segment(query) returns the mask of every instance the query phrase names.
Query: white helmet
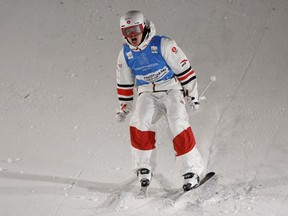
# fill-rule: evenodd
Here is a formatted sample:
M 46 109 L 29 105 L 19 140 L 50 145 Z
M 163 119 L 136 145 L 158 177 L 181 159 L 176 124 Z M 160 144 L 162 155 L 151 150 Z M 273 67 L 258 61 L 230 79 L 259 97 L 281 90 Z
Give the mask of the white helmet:
M 146 20 L 143 14 L 139 11 L 131 10 L 133 11 L 129 11 L 123 15 L 120 19 L 120 26 L 122 34 L 125 37 L 133 37 L 138 35 L 144 32 L 144 31 Z

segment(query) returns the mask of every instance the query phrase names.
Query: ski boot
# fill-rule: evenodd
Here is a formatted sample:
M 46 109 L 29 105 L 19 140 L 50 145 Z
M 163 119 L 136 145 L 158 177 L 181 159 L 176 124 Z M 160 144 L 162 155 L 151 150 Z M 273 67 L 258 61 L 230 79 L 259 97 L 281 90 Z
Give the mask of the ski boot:
M 151 172 L 150 170 L 146 168 L 141 168 L 143 169 L 139 169 L 137 172 L 137 176 L 141 184 L 141 187 L 148 187 L 150 183 L 152 176 Z
M 199 185 L 200 179 L 198 175 L 194 173 L 188 172 L 190 173 L 187 173 L 183 175 L 184 179 L 184 181 L 183 188 L 184 192 L 189 191 L 194 188 L 195 188 Z
M 137 176 L 141 184 L 141 186 L 140 193 L 135 197 L 138 199 L 143 199 L 147 198 L 148 188 L 148 187 L 150 184 L 152 176 L 152 174 L 150 170 L 146 168 L 142 168 L 137 171 Z

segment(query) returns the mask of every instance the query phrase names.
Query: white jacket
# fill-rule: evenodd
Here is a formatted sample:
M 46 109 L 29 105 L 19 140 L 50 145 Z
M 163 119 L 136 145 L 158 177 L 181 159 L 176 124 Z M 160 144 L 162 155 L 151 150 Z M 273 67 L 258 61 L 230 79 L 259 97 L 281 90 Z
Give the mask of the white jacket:
M 168 91 L 172 89 L 183 89 L 186 96 L 198 98 L 197 82 L 195 73 L 190 64 L 186 56 L 183 52 L 177 45 L 175 41 L 166 37 L 161 39 L 161 53 L 163 57 L 166 62 L 170 67 L 175 74 L 175 77 L 168 80 L 143 85 L 139 86 L 134 86 L 135 82 L 132 72 L 131 68 L 127 64 L 124 56 L 123 47 L 121 50 L 118 57 L 116 74 L 117 80 L 117 92 L 120 104 L 130 104 L 133 102 L 134 88 L 137 87 L 137 93 L 139 94 L 142 92 Z M 124 38 L 126 44 L 128 44 L 132 51 L 137 52 L 141 52 L 141 50 L 145 49 L 155 35 L 156 31 L 154 24 L 152 22 L 148 22 L 150 25 L 150 32 L 139 46 L 135 47 L 130 44 Z

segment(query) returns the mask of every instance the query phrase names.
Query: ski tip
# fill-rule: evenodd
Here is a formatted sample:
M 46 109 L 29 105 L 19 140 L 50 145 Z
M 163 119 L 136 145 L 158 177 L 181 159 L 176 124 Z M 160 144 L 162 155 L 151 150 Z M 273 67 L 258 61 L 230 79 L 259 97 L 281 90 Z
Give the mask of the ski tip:
M 201 179 L 203 180 L 200 180 L 198 187 L 200 186 L 210 179 L 215 175 L 215 172 L 210 172 L 206 173 L 206 175 Z
M 209 172 L 205 175 L 204 179 L 207 178 L 209 179 L 213 177 L 216 173 L 214 172 Z
M 212 171 L 213 172 L 209 172 L 205 175 L 214 176 L 216 173 Z

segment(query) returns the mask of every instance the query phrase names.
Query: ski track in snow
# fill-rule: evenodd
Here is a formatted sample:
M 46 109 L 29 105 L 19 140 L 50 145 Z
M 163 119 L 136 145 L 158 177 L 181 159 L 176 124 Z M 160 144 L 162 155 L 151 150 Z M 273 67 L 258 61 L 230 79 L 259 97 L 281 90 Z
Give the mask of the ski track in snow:
M 251 65 L 254 59 L 254 58 L 258 51 L 258 49 L 262 41 L 263 36 L 265 32 L 265 29 L 263 28 L 260 38 L 256 44 L 252 55 L 245 70 L 243 72 L 242 78 L 241 78 L 239 83 L 232 94 L 232 95 L 227 103 L 226 107 L 224 107 L 222 112 L 219 114 L 218 115 L 220 116 L 218 121 L 215 125 L 214 134 L 212 138 L 212 144 L 209 148 L 209 155 L 208 162 L 207 166 L 209 167 L 209 163 L 211 162 L 211 158 L 210 158 L 213 154 L 213 152 L 215 136 L 218 136 L 216 135 L 223 132 L 219 131 L 219 133 L 217 129 L 219 125 L 219 123 L 220 125 L 222 120 L 225 116 L 225 112 L 226 113 L 229 106 L 233 101 L 234 100 L 241 85 L 246 76 L 246 75 L 249 71 Z M 271 1 L 270 6 L 267 15 L 266 14 L 266 19 L 263 26 L 266 26 L 268 18 L 270 15 L 269 11 L 270 12 L 272 8 L 272 3 Z

